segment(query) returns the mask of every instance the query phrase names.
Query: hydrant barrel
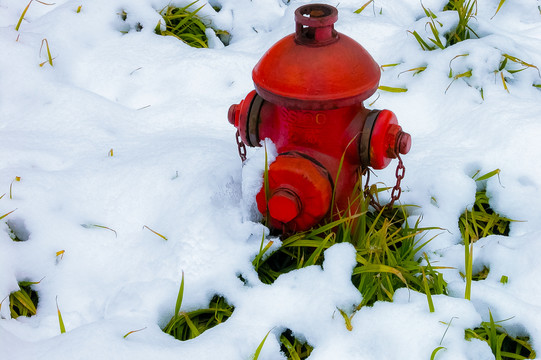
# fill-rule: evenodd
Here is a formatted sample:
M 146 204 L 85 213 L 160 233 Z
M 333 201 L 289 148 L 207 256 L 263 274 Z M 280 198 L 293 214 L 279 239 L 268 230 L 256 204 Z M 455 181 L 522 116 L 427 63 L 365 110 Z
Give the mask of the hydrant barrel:
M 308 230 L 331 214 L 335 217 L 355 210 L 355 190 L 359 188 L 360 174 L 367 168 L 384 169 L 393 159 L 410 151 L 412 137 L 401 129 L 394 113 L 388 110 L 367 110 L 362 103 L 378 89 L 381 68 L 359 43 L 334 29 L 338 16 L 337 8 L 323 4 L 307 4 L 295 10 L 295 32 L 280 40 L 267 51 L 253 69 L 252 75 L 255 88 L 238 104 L 230 106 L 227 120 L 237 128 L 243 143 L 249 146 L 260 146 L 262 139 L 269 138 L 275 145 L 279 154 L 267 171 L 268 176 L 256 197 L 258 211 L 269 219 L 271 227 L 288 232 Z

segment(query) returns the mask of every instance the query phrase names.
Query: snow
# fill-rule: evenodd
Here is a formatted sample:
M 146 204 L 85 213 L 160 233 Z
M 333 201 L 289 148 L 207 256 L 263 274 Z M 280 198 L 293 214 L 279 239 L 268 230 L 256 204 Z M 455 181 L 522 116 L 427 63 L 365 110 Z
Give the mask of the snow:
M 537 258 L 541 250 L 541 160 L 541 91 L 531 85 L 541 83 L 540 72 L 533 67 L 510 75 L 506 91 L 496 71 L 504 53 L 541 67 L 541 16 L 538 1 L 506 2 L 494 17 L 499 1 L 481 1 L 474 22 L 481 38 L 465 41 L 442 51 L 423 51 L 408 30 L 426 34 L 426 17 L 418 0 L 376 0 L 360 14 L 352 13 L 366 1 L 345 0 L 326 2 L 340 9 L 336 29 L 360 42 L 380 65 L 400 63 L 382 72 L 382 85 L 408 88 L 408 93 L 379 92 L 364 103 L 395 112 L 403 128 L 412 135 L 413 148 L 403 159 L 407 170 L 401 202 L 419 205 L 413 216 L 423 216 L 422 225 L 445 228 L 425 248 L 433 263 L 454 268 L 444 272 L 451 296 L 434 296 L 435 313 L 428 311 L 426 296 L 403 288 L 396 293 L 393 301 L 361 309 L 352 318 L 353 331 L 348 331 L 338 309 L 352 310 L 362 298 L 349 279 L 355 262 L 353 247 L 341 243 L 326 250 L 324 267 L 308 267 L 283 275 L 272 285 L 261 284 L 251 264 L 264 234 L 271 239 L 259 220 L 253 199 L 261 184 L 264 148 L 250 149 L 244 168 L 237 154 L 234 128 L 227 121 L 227 109 L 253 89 L 250 71 L 269 46 L 294 30 L 293 11 L 307 0 L 212 0 L 209 5 L 222 5 L 219 13 L 206 4 L 200 14 L 231 34 L 231 45 L 224 47 L 215 39 L 211 49 L 193 49 L 174 38 L 155 35 L 153 31 L 168 0 L 107 0 L 81 1 L 57 0 L 53 6 L 32 2 L 18 32 L 14 29 L 28 2 L 4 0 L 0 4 L 0 184 L 0 216 L 17 209 L 0 223 L 0 359 L 146 359 L 151 358 L 248 359 L 270 330 L 259 359 L 282 359 L 278 336 L 286 328 L 315 347 L 310 359 L 428 359 L 436 347 L 443 346 L 436 359 L 493 359 L 487 343 L 464 340 L 464 329 L 476 327 L 492 314 L 511 335 L 529 335 L 535 351 L 541 354 L 541 266 Z M 464 300 L 464 251 L 458 228 L 458 216 L 473 203 L 477 183 L 470 177 L 478 170 L 483 174 L 498 168 L 502 172 L 485 183 L 493 209 L 512 220 L 510 236 L 487 236 L 474 244 L 474 269 L 490 268 L 488 279 L 473 283 L 471 301 Z M 204 307 L 215 294 L 223 295 L 235 308 L 232 318 L 190 341 L 180 342 L 160 330 L 172 316 L 182 272 L 185 277 L 184 312 Z M 40 281 L 38 313 L 34 317 L 10 319 L 7 294 L 18 289 L 17 281 Z M 456 20 L 439 11 L 447 1 L 425 0 L 422 5 L 433 10 L 446 28 Z M 372 180 L 394 185 L 394 162 Z M 60 309 L 68 332 L 60 334 L 56 304 Z M 13 242 L 6 221 L 27 242 Z M 47 64 L 44 40 L 48 40 L 54 66 Z M 414 76 L 407 70 L 426 65 L 426 70 Z M 449 79 L 468 70 L 473 71 L 470 78 Z M 272 143 L 266 143 L 270 162 L 275 155 Z M 499 283 L 503 274 L 509 278 L 508 284 Z M 125 22 L 119 16 L 123 9 L 128 14 Z M 189 0 L 172 3 L 186 6 Z

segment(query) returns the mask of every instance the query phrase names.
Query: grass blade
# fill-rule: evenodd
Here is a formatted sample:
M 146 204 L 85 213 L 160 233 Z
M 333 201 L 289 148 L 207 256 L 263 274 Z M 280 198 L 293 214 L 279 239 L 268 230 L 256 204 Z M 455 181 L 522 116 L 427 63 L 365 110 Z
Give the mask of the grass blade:
M 348 331 L 352 331 L 353 329 L 351 322 L 351 318 L 343 311 L 344 310 L 338 309 L 340 313 L 344 319 L 346 327 Z
M 428 303 L 429 309 L 429 310 L 432 314 L 435 310 L 431 294 L 430 290 L 426 276 L 424 269 L 421 268 L 422 274 L 423 284 Z
M 432 353 L 430 359 L 430 360 L 434 360 L 436 355 L 438 352 L 439 351 L 443 349 L 447 349 L 446 348 L 442 346 L 438 346 L 440 347 L 435 348 Z
M 29 311 L 32 315 L 36 314 L 37 310 L 29 295 L 24 291 L 23 290 L 19 290 L 19 291 L 13 293 L 13 297 Z
M 295 349 L 295 348 L 287 338 L 286 336 L 282 336 L 281 339 L 281 341 L 284 345 L 288 351 L 290 356 L 292 360 L 301 360 L 298 354 Z
M 251 359 L 254 360 L 258 360 L 258 358 L 261 352 L 262 348 L 263 347 L 266 340 L 268 336 L 272 330 L 272 328 L 265 336 L 261 342 L 260 343 L 256 350 Z
M 61 334 L 65 333 L 66 331 L 65 327 L 61 313 L 59 309 L 57 298 L 56 299 L 56 304 L 58 317 L 60 330 Z
M 475 179 L 475 181 L 481 181 L 486 180 L 496 175 L 499 175 L 501 171 L 500 169 L 496 169 L 480 177 Z
M 265 238 L 265 234 L 263 233 L 261 242 L 260 247 L 259 253 L 258 254 L 253 261 L 253 264 L 256 271 L 259 269 L 259 263 L 264 254 L 268 251 L 273 244 L 274 243 L 273 241 L 269 241 L 265 247 L 263 249 L 263 245 Z
M 495 13 L 494 14 L 491 18 L 491 19 L 497 15 L 497 13 L 498 13 L 505 2 L 507 0 L 500 0 L 500 1 L 497 8 Z
M 12 186 L 14 182 L 19 182 L 21 181 L 21 177 L 20 176 L 16 176 L 12 182 L 10 184 L 10 190 L 9 195 L 10 193 L 10 199 L 13 199 L 12 192 Z
M 20 17 L 18 22 L 15 27 L 15 30 L 18 31 L 21 24 L 27 11 L 28 11 L 29 7 L 33 0 L 30 0 L 29 2 L 23 11 Z
M 0 215 L 0 220 L 6 217 L 18 209 L 15 209 L 11 211 L 1 216 Z
M 375 0 L 370 0 L 367 2 L 358 9 L 353 12 L 356 14 L 360 14 L 368 5 L 374 1 Z
M 191 338 L 194 338 L 200 335 L 200 333 L 198 329 L 187 313 L 182 313 L 183 316 L 186 322 L 186 323 L 191 331 Z
M 128 337 L 126 336 L 128 336 L 136 332 L 138 332 L 146 329 L 146 327 L 136 330 L 134 330 L 130 331 L 123 336 L 124 339 Z
M 386 86 L 381 85 L 383 86 L 379 86 L 378 89 L 384 91 L 396 93 L 406 92 L 409 90 L 406 88 L 402 88 Z
M 44 64 L 48 62 L 51 67 L 53 66 L 53 58 L 52 58 L 48 42 L 48 40 L 44 38 L 42 41 L 40 49 L 40 56 L 43 46 L 44 42 L 45 43 L 47 52 L 47 60 L 44 62 L 40 64 L 40 67 L 44 65 Z
M 111 231 L 114 232 L 116 238 L 117 236 L 117 232 L 113 229 L 110 228 L 106 226 L 94 224 L 81 224 L 82 227 L 87 228 L 93 228 L 91 227 L 106 229 Z
M 398 270 L 394 268 L 387 265 L 381 264 L 369 264 L 360 267 L 356 267 L 353 271 L 353 275 L 365 273 L 391 273 L 399 277 L 402 282 L 407 285 L 407 282 L 402 273 Z
M 184 285 L 184 271 L 182 271 L 182 277 L 180 286 L 175 306 L 175 315 L 173 316 L 178 316 L 182 303 L 183 299 Z
M 144 224 L 143 229 L 146 228 L 156 235 L 167 241 L 168 239 L 163 235 L 157 232 L 145 225 Z

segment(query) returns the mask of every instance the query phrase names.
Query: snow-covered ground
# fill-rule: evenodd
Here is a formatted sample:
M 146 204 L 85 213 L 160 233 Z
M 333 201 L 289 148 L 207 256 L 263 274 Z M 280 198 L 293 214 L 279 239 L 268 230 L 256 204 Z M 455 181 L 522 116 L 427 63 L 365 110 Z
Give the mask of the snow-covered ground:
M 541 67 L 541 16 L 537 0 L 506 1 L 495 17 L 498 0 L 482 0 L 473 24 L 481 38 L 465 41 L 442 51 L 422 51 L 409 29 L 426 36 L 426 18 L 419 0 L 376 0 L 360 14 L 353 13 L 365 0 L 326 1 L 340 10 L 336 29 L 360 42 L 380 64 L 401 64 L 384 70 L 380 84 L 409 89 L 406 93 L 379 92 L 365 103 L 395 112 L 403 128 L 413 136 L 413 150 L 403 157 L 407 170 L 401 202 L 420 206 L 415 215 L 423 215 L 422 225 L 446 228 L 426 248 L 433 263 L 456 268 L 445 272 L 451 296 L 434 296 L 435 313 L 429 313 L 425 295 L 401 288 L 392 303 L 379 303 L 356 312 L 349 332 L 338 309 L 352 310 L 362 297 L 349 280 L 355 262 L 353 247 L 341 243 L 326 250 L 324 267 L 310 267 L 283 275 L 272 285 L 261 284 L 251 264 L 265 229 L 250 212 L 255 175 L 263 166 L 263 151 L 251 149 L 243 174 L 232 127 L 227 120 L 227 110 L 253 88 L 250 71 L 268 47 L 294 30 L 293 10 L 307 1 L 257 0 L 213 0 L 200 11 L 219 28 L 231 32 L 231 44 L 225 48 L 215 41 L 212 49 L 194 49 L 171 37 L 157 36 L 153 31 L 168 0 L 57 0 L 53 6 L 33 1 L 18 31 L 14 29 L 28 1 L 2 0 L 0 4 L 0 191 L 0 215 L 16 210 L 0 221 L 0 359 L 248 359 L 271 328 L 259 359 L 282 359 L 278 336 L 286 327 L 315 347 L 310 359 L 429 359 L 434 348 L 444 346 L 435 359 L 493 359 L 487 343 L 464 340 L 464 330 L 489 319 L 489 310 L 510 334 L 529 336 L 536 352 L 541 354 L 541 206 L 541 90 L 531 84 L 541 84 L 540 72 L 533 67 L 514 74 L 507 73 L 507 92 L 497 71 L 504 53 Z M 487 279 L 473 284 L 471 301 L 464 300 L 464 251 L 458 228 L 458 216 L 473 203 L 477 184 L 471 177 L 478 169 L 482 174 L 496 169 L 502 172 L 485 184 L 494 210 L 513 219 L 510 235 L 483 238 L 474 245 L 474 269 L 491 268 Z M 221 294 L 236 308 L 231 319 L 186 343 L 160 331 L 173 314 L 182 271 L 185 275 L 183 311 L 205 307 L 213 294 Z M 40 300 L 36 317 L 10 319 L 7 295 L 18 289 L 18 281 L 40 281 L 36 286 Z M 455 20 L 441 11 L 446 0 L 423 0 L 423 5 L 435 12 L 445 28 Z M 395 162 L 375 179 L 393 185 Z M 42 62 L 47 61 L 43 38 L 48 40 L 54 67 Z M 56 301 L 61 311 L 67 332 L 60 335 Z M 12 242 L 7 222 L 26 242 Z M 451 81 L 449 71 L 455 76 L 471 70 L 472 76 Z M 418 75 L 403 71 L 423 66 L 428 68 Z M 499 282 L 503 274 L 510 278 L 506 285 Z M 210 5 L 222 6 L 216 13 Z

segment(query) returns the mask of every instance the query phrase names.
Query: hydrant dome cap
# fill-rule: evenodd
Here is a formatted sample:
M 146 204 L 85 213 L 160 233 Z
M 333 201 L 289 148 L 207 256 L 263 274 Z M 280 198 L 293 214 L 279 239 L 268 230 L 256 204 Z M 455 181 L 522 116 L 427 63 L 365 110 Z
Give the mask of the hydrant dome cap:
M 356 104 L 370 97 L 378 88 L 380 77 L 380 70 L 378 65 L 367 51 L 356 41 L 345 35 L 332 30 L 319 35 L 318 28 L 309 28 L 297 21 L 297 32 L 280 40 L 267 51 L 253 69 L 252 75 L 255 87 L 260 96 L 266 100 L 285 107 L 301 109 L 329 109 Z M 333 25 L 323 24 L 328 27 Z

